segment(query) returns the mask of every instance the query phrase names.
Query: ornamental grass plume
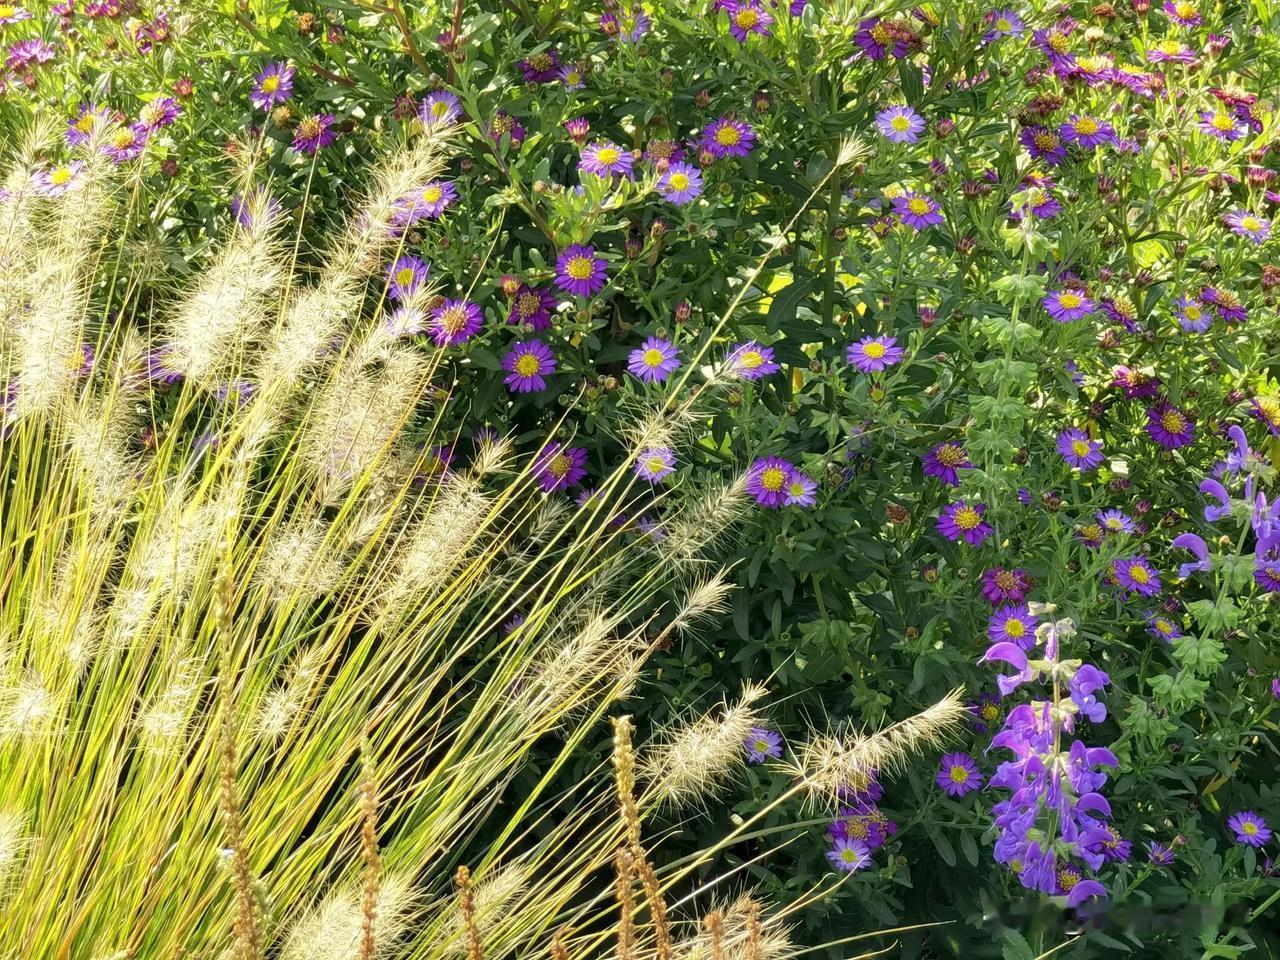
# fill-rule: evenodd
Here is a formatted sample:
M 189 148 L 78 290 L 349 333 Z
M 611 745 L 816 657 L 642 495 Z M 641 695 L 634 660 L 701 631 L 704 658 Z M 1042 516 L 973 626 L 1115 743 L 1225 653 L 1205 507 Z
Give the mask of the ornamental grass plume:
M 422 400 L 440 357 L 436 349 L 385 336 L 377 286 L 402 239 L 394 228 L 398 199 L 439 169 L 446 144 L 425 136 L 387 159 L 337 240 L 289 244 L 265 193 L 253 193 L 226 239 L 186 292 L 146 301 L 116 266 L 135 228 L 110 170 L 86 156 L 75 191 L 0 204 L 8 228 L 3 254 L 32 268 L 4 274 L 3 385 L 9 397 L 0 462 L 6 493 L 0 531 L 0 957 L 108 956 L 315 960 L 401 956 L 410 960 L 522 953 L 582 956 L 619 922 L 608 874 L 625 846 L 646 899 L 629 921 L 638 954 L 673 955 L 665 898 L 710 855 L 698 854 L 659 870 L 639 845 L 640 817 L 693 786 L 652 786 L 617 817 L 617 788 L 599 771 L 567 775 L 617 703 L 636 683 L 658 634 L 689 630 L 721 609 L 729 587 L 714 573 L 680 586 L 742 502 L 738 485 L 672 514 L 680 546 L 671 556 L 642 550 L 610 521 L 634 480 L 625 464 L 600 484 L 603 504 L 571 513 L 541 491 L 533 462 L 515 459 L 506 440 L 483 443 L 472 464 L 455 463 Z M 719 771 L 757 714 L 753 689 L 739 703 L 642 753 L 682 755 L 688 785 Z M 296 248 L 336 250 L 311 286 L 297 286 Z M 16 152 L 5 183 L 25 184 L 40 137 Z M 725 912 L 725 956 L 741 924 Z

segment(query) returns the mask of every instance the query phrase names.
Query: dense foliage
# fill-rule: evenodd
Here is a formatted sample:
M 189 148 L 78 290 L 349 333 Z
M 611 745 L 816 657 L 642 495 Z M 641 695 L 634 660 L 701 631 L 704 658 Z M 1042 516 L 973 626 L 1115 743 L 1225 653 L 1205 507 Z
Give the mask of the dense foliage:
M 1139 0 L 998 8 L 971 2 L 882 9 L 854 3 L 763 0 L 443 3 L 257 1 L 204 12 L 107 1 L 0 10 L 8 72 L 0 112 L 12 124 L 37 104 L 66 118 L 69 144 L 109 110 L 125 120 L 107 149 L 134 173 L 134 202 L 149 222 L 129 247 L 139 264 L 198 272 L 206 245 L 261 190 L 298 226 L 335 222 L 367 158 L 426 127 L 450 131 L 449 171 L 402 202 L 402 238 L 375 306 L 398 338 L 446 349 L 432 397 L 440 469 L 491 430 L 535 450 L 550 427 L 562 445 L 540 463 L 548 496 L 581 501 L 630 456 L 641 492 L 617 518 L 628 534 L 662 543 L 665 517 L 737 475 L 755 504 L 747 523 L 721 543 L 739 585 L 723 629 L 669 645 L 632 707 L 656 722 L 769 674 L 783 706 L 746 746 L 752 760 L 789 759 L 788 732 L 817 723 L 876 727 L 966 685 L 974 722 L 946 756 L 851 788 L 843 814 L 747 872 L 779 892 L 803 890 L 833 869 L 847 880 L 800 919 L 808 942 L 834 941 L 871 923 L 954 921 L 949 927 L 903 935 L 920 955 L 1032 957 L 1063 938 L 1065 908 L 1097 917 L 1076 952 L 1221 957 L 1280 951 L 1277 857 L 1280 667 L 1275 612 L 1280 583 L 1280 331 L 1275 312 L 1275 91 L 1280 80 L 1280 12 L 1273 5 Z M 620 424 L 707 378 L 721 393 L 636 456 Z M 748 817 L 788 787 L 776 764 L 761 762 L 733 810 Z M 789 802 L 767 816 L 778 830 L 814 814 Z M 78 172 L 50 154 L 46 191 Z M 323 250 L 299 249 L 301 261 L 323 268 Z

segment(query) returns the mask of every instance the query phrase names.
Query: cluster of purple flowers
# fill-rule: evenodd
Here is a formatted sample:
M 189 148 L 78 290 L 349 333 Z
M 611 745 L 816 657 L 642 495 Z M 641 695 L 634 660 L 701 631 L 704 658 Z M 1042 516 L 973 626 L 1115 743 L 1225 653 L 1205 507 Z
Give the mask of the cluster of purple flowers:
M 851 873 L 864 869 L 871 864 L 874 852 L 884 846 L 889 839 L 897 833 L 898 826 L 879 807 L 879 802 L 883 797 L 883 789 L 875 775 L 857 789 L 848 788 L 843 791 L 843 803 L 836 817 L 826 830 L 831 845 L 826 858 L 838 870 Z

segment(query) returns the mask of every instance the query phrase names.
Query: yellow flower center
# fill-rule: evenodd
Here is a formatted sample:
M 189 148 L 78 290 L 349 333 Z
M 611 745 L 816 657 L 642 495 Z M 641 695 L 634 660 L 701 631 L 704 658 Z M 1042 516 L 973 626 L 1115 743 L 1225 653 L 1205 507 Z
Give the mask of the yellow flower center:
M 1184 315 L 1187 320 L 1193 322 L 1199 319 L 1202 315 L 1202 311 L 1196 305 L 1187 305 L 1184 309 Z
M 773 492 L 781 491 L 785 486 L 787 479 L 786 472 L 779 468 L 775 467 L 770 467 L 762 471 L 760 479 L 761 486 L 766 490 Z
M 1012 28 L 1012 22 L 1006 17 L 1000 17 L 995 22 L 996 29 L 1001 32 L 1009 32 Z
M 564 78 L 567 84 L 576 85 L 581 82 L 581 73 L 575 69 L 567 72 L 566 73 Z
M 923 215 L 929 212 L 930 208 L 928 201 L 920 197 L 916 197 L 909 200 L 907 204 L 909 210 L 916 215 Z
M 1210 123 L 1215 129 L 1225 132 L 1234 130 L 1235 122 L 1231 116 L 1222 112 L 1216 112 Z
M 949 778 L 952 783 L 959 784 L 964 784 L 968 782 L 970 775 L 967 769 L 961 766 L 951 766 L 949 773 Z
M 870 359 L 879 359 L 885 356 L 887 350 L 884 344 L 878 341 L 872 341 L 863 346 L 863 355 Z
M 744 29 L 750 29 L 756 26 L 760 19 L 757 11 L 750 8 L 745 8 L 739 10 L 734 17 L 736 25 Z
M 114 147 L 122 149 L 133 146 L 136 142 L 136 135 L 130 128 L 122 128 L 113 134 L 111 142 Z
M 659 367 L 664 362 L 664 354 L 659 350 L 655 348 L 650 348 L 643 353 L 643 361 L 645 365 L 651 368 Z
M 1136 583 L 1140 585 L 1145 585 L 1150 582 L 1150 575 L 1144 566 L 1134 564 L 1129 566 L 1129 577 Z
M 563 454 L 557 454 L 548 465 L 548 472 L 557 478 L 562 478 L 568 473 L 571 468 L 572 464 L 569 458 Z
M 1088 524 L 1080 527 L 1080 533 L 1083 538 L 1090 541 L 1100 540 L 1104 532 L 1098 524 Z
M 49 179 L 50 183 L 56 186 L 60 186 L 65 185 L 71 181 L 72 177 L 72 171 L 67 167 L 60 167 L 53 170 L 50 174 Z
M 523 318 L 527 318 L 533 315 L 540 309 L 541 301 L 539 297 L 531 293 L 526 292 L 520 295 L 517 299 L 517 314 Z
M 1088 456 L 1091 452 L 1091 448 L 1088 442 L 1082 439 L 1078 439 L 1072 442 L 1072 452 L 1078 457 L 1083 457 Z
M 645 468 L 648 472 L 653 473 L 661 472 L 665 468 L 666 463 L 660 456 L 654 455 L 648 458 L 645 462 Z
M 6 19 L 13 16 L 16 12 L 17 8 L 11 5 L 0 5 L 0 19 Z
M 787 489 L 790 495 L 798 497 L 803 496 L 807 493 L 804 483 L 800 481 L 794 481 L 788 485 Z
M 1070 891 L 1074 886 L 1078 884 L 1081 878 L 1079 874 L 1073 869 L 1065 866 L 1057 871 L 1057 876 L 1059 887 L 1065 892 Z
M 604 165 L 611 165 L 619 161 L 620 151 L 612 147 L 602 147 L 597 152 L 597 158 L 600 163 Z
M 1168 56 L 1178 56 L 1182 51 L 1182 47 L 1180 43 L 1175 40 L 1167 39 L 1157 43 L 1157 49 L 1164 54 Z
M 723 146 L 734 146 L 740 141 L 741 137 L 739 130 L 734 125 L 723 125 L 716 133 L 716 139 L 717 143 Z
M 439 185 L 432 184 L 424 188 L 421 195 L 422 200 L 427 203 L 436 203 L 441 199 L 443 191 Z
M 450 104 L 446 101 L 442 100 L 438 100 L 432 103 L 430 110 L 431 115 L 435 118 L 442 118 L 447 114 Z
M 877 23 L 870 29 L 870 36 L 873 41 L 880 46 L 884 46 L 888 44 L 891 38 L 889 31 L 883 23 Z
M 1056 135 L 1047 131 L 1043 131 L 1035 134 L 1033 138 L 1033 142 L 1037 148 L 1043 152 L 1048 152 L 1058 148 L 1058 139 Z
M 1089 117 L 1080 117 L 1075 124 L 1075 129 L 1077 133 L 1089 136 L 1097 133 L 1100 128 L 1098 122 Z
M 1191 19 L 1195 17 L 1197 12 L 1195 6 L 1189 3 L 1183 2 L 1175 4 L 1175 11 L 1180 18 L 1187 19 Z
M 311 117 L 307 117 L 302 120 L 299 125 L 299 132 L 305 138 L 314 138 L 319 136 L 322 130 L 320 122 L 317 118 Z
M 450 335 L 456 335 L 467 327 L 468 317 L 467 312 L 460 304 L 444 309 L 439 315 L 440 326 Z
M 537 357 L 528 353 L 524 353 L 517 360 L 515 364 L 515 372 L 524 377 L 530 377 L 538 374 L 541 368 L 541 363 Z
M 966 531 L 976 529 L 981 522 L 981 516 L 973 507 L 965 506 L 957 510 L 954 516 L 954 521 L 957 527 Z
M 1246 216 L 1241 219 L 1241 227 L 1246 231 L 1251 232 L 1261 230 L 1262 224 L 1256 217 L 1250 216 Z
M 1026 626 L 1020 619 L 1009 619 L 1005 625 L 1005 633 L 1009 636 L 1017 638 L 1023 637 L 1026 633 Z
M 1258 832 L 1258 827 L 1253 821 L 1244 821 L 1241 826 L 1241 832 L 1249 836 L 1255 836 Z
M 90 112 L 77 119 L 74 125 L 78 132 L 87 134 L 92 131 L 98 119 L 96 114 Z
M 570 259 L 566 267 L 567 274 L 574 280 L 586 280 L 592 277 L 594 270 L 594 264 L 592 259 L 584 256 L 576 256 Z
M 993 704 L 985 704 L 981 710 L 981 714 L 984 720 L 991 722 L 999 718 L 1000 713 L 999 708 Z
M 739 364 L 746 369 L 755 369 L 764 363 L 764 358 L 762 354 L 754 350 L 748 350 L 741 354 L 739 358 Z
M 669 183 L 672 188 L 677 191 L 683 191 L 689 188 L 690 181 L 688 175 L 681 173 L 674 173 L 669 178 Z
M 552 63 L 550 56 L 545 51 L 534 55 L 530 59 L 530 64 L 538 71 L 544 71 L 550 68 Z
M 911 125 L 910 120 L 907 116 L 899 114 L 893 117 L 891 121 L 891 127 L 898 132 L 905 132 L 909 130 Z
M 1185 426 L 1185 421 L 1182 415 L 1175 411 L 1165 411 L 1161 417 L 1161 424 L 1166 431 L 1173 434 L 1181 433 Z
M 1063 54 L 1069 50 L 1069 41 L 1066 35 L 1056 31 L 1049 33 L 1047 40 L 1047 44 L 1054 53 Z
M 407 287 L 414 281 L 415 273 L 413 269 L 409 267 L 399 269 L 395 276 L 395 280 L 398 285 L 403 287 Z
M 1080 307 L 1083 301 L 1079 295 L 1071 292 L 1065 292 L 1060 295 L 1059 300 L 1060 305 L 1067 309 L 1074 309 Z
M 863 840 L 869 836 L 869 829 L 867 823 L 860 819 L 852 819 L 847 824 L 847 832 L 852 839 Z
M 264 79 L 261 86 L 264 93 L 273 93 L 277 91 L 280 85 L 280 81 L 278 75 L 270 75 Z
M 1172 624 L 1167 620 L 1158 618 L 1154 624 L 1158 633 L 1165 634 L 1172 633 L 1173 629 Z
M 936 455 L 937 459 L 942 465 L 952 467 L 959 466 L 964 460 L 964 456 L 963 452 L 960 448 L 953 445 L 948 444 L 939 448 Z

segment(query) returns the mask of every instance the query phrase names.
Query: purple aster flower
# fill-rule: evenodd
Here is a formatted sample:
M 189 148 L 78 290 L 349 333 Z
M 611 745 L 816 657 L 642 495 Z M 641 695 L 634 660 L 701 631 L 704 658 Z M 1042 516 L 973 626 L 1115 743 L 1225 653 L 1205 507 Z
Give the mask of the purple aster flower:
M 1122 389 L 1127 399 L 1148 398 L 1159 396 L 1161 382 L 1160 378 L 1151 373 L 1121 365 L 1115 368 L 1113 375 L 1112 386 Z
M 1280 702 L 1280 676 L 1276 676 L 1271 682 L 1270 688 L 1273 698 Z
M 678 349 L 671 343 L 663 339 L 649 336 L 640 347 L 631 351 L 628 356 L 628 371 L 643 382 L 665 382 L 670 375 L 681 366 Z
M 336 119 L 331 113 L 306 116 L 296 126 L 292 146 L 298 152 L 314 155 L 322 148 L 332 144 L 336 139 L 338 133 L 333 129 Z
M 674 472 L 676 467 L 676 459 L 675 452 L 669 447 L 650 447 L 640 451 L 633 468 L 636 476 L 655 484 Z
M 1187 64 L 1196 62 L 1196 54 L 1176 39 L 1171 37 L 1167 37 L 1158 41 L 1146 50 L 1146 59 L 1152 63 L 1182 63 Z
M 556 282 L 561 289 L 570 294 L 590 298 L 604 288 L 607 278 L 607 262 L 602 258 L 596 256 L 594 247 L 580 244 L 573 244 L 566 248 L 557 259 L 557 269 Z
M 605 33 L 624 43 L 635 43 L 650 31 L 652 21 L 641 6 L 635 5 L 625 13 L 619 14 L 610 11 L 601 15 L 600 24 Z
M 959 469 L 972 469 L 972 465 L 963 446 L 957 443 L 947 441 L 936 445 L 922 460 L 924 476 L 936 477 L 948 486 L 959 486 Z
M 568 63 L 561 66 L 557 74 L 557 78 L 565 89 L 572 90 L 577 90 L 585 88 L 585 76 L 584 67 L 576 63 Z
M 102 146 L 102 152 L 110 158 L 115 164 L 122 164 L 141 155 L 146 145 L 148 137 L 148 131 L 136 124 L 132 126 L 122 126 L 113 131 L 106 139 Z
M 751 728 L 749 736 L 744 742 L 744 748 L 747 754 L 747 762 L 751 764 L 761 764 L 771 758 L 776 759 L 781 757 L 783 740 L 779 733 L 760 727 Z
M 408 227 L 423 219 L 439 219 L 443 213 L 457 198 L 457 189 L 452 181 L 433 180 L 403 197 L 398 201 L 392 222 L 398 228 Z
M 703 188 L 701 171 L 693 165 L 681 162 L 674 162 L 660 178 L 655 189 L 666 200 L 677 205 L 684 205 L 701 195 Z
M 1061 138 L 1053 131 L 1041 126 L 1030 126 L 1024 128 L 1019 137 L 1020 142 L 1028 151 L 1033 159 L 1044 159 L 1046 163 L 1056 167 L 1066 159 L 1067 153 L 1066 148 Z
M 81 106 L 76 116 L 68 122 L 65 134 L 69 146 L 81 146 L 87 143 L 95 132 L 111 120 L 111 113 L 107 109 L 85 104 Z
M 700 140 L 700 145 L 718 159 L 729 157 L 746 157 L 753 147 L 756 138 L 753 128 L 746 122 L 727 117 L 721 117 L 711 122 L 703 131 Z
M 795 471 L 794 466 L 787 461 L 777 457 L 771 456 L 755 460 L 748 471 L 746 489 L 754 498 L 759 505 L 771 509 L 778 509 L 785 501 L 787 494 L 787 486 Z
M 1203 309 L 1198 298 L 1188 295 L 1182 295 L 1175 305 L 1175 313 L 1183 330 L 1189 332 L 1206 332 L 1213 322 L 1213 315 Z
M 1147 627 L 1148 633 L 1157 638 L 1169 643 L 1183 635 L 1180 626 L 1174 618 L 1167 615 L 1162 611 L 1148 611 L 1147 616 Z
M 1036 645 L 1036 629 L 1039 621 L 1031 613 L 1025 604 L 1012 604 L 999 607 L 989 619 L 987 634 L 992 643 L 1006 642 L 1015 644 L 1024 649 L 1030 649 Z
M 833 846 L 826 854 L 827 859 L 839 870 L 852 873 L 864 868 L 871 863 L 871 856 L 867 845 L 861 841 L 847 838 L 840 838 L 835 840 Z
M 1095 470 L 1103 460 L 1102 443 L 1090 439 L 1085 431 L 1079 428 L 1071 427 L 1060 431 L 1057 440 L 1057 450 L 1070 467 L 1084 471 Z
M 893 198 L 892 207 L 893 211 L 903 223 L 916 229 L 921 230 L 944 222 L 944 218 L 936 201 L 925 195 L 908 190 L 904 195 Z
M 750 33 L 766 36 L 770 35 L 769 27 L 775 22 L 773 16 L 766 11 L 757 0 L 730 0 L 725 8 L 728 12 L 730 32 L 739 43 L 745 44 Z
M 1114 127 L 1108 122 L 1083 115 L 1073 115 L 1070 120 L 1058 129 L 1063 140 L 1069 143 L 1075 143 L 1084 148 L 1092 148 L 1115 143 L 1116 139 Z
M 1110 574 L 1113 581 L 1130 593 L 1146 597 L 1156 596 L 1160 593 L 1162 585 L 1158 571 L 1153 567 L 1145 557 L 1136 556 L 1127 558 L 1119 558 L 1112 562 Z
M 873 18 L 861 21 L 854 38 L 855 42 L 869 59 L 879 60 L 891 53 L 894 57 L 901 58 L 907 53 L 909 48 L 903 33 L 897 26 L 882 18 Z
M 1218 316 L 1226 323 L 1243 322 L 1247 319 L 1247 311 L 1234 293 L 1221 287 L 1205 286 L 1199 292 L 1198 297 L 1202 302 L 1213 306 Z
M 295 68 L 285 63 L 274 63 L 269 65 L 255 77 L 254 86 L 249 98 L 253 106 L 264 111 L 269 111 L 275 106 L 284 103 L 291 98 Z
M 545 377 L 551 375 L 557 369 L 557 361 L 550 348 L 539 340 L 515 343 L 510 351 L 503 357 L 502 368 L 508 372 L 504 380 L 509 390 L 519 393 L 540 392 L 547 388 Z
M 955 752 L 943 755 L 939 771 L 936 776 L 936 784 L 951 797 L 962 797 L 981 788 L 984 778 L 973 758 L 964 753 Z
M 59 197 L 75 186 L 76 180 L 83 167 L 83 161 L 76 160 L 69 163 L 55 165 L 36 174 L 34 178 L 36 189 L 46 197 Z
M 442 347 L 452 346 L 466 341 L 476 334 L 483 324 L 483 316 L 479 306 L 468 300 L 445 299 L 431 311 L 429 326 L 429 330 L 436 344 Z
M 420 105 L 418 115 L 419 120 L 427 129 L 439 129 L 452 126 L 461 115 L 461 107 L 459 99 L 454 93 L 442 90 L 435 90 L 428 94 Z
M 904 353 L 901 347 L 897 346 L 896 338 L 885 335 L 864 337 L 847 348 L 847 361 L 863 373 L 880 372 L 902 360 Z
M 1190 27 L 1199 25 L 1202 21 L 1196 5 L 1186 0 L 1167 0 L 1163 5 L 1164 11 L 1172 21 L 1181 26 Z
M 555 441 L 545 447 L 534 461 L 533 469 L 539 484 L 545 492 L 552 492 L 576 486 L 586 475 L 587 450 L 580 447 L 565 447 Z
M 384 316 L 384 326 L 394 337 L 398 338 L 417 335 L 427 331 L 429 324 L 429 319 L 427 313 L 419 307 L 411 305 L 402 305 Z
M 1034 586 L 1034 580 L 1030 575 L 1020 568 L 1009 570 L 1002 567 L 993 567 L 983 572 L 981 593 L 993 606 L 1008 603 L 1018 604 L 1023 602 Z
M 984 20 L 990 27 L 983 39 L 983 43 L 990 43 L 1004 36 L 1021 36 L 1025 29 L 1025 24 L 1017 13 L 1007 8 L 1002 8 L 985 13 Z
M 601 177 L 622 176 L 631 177 L 633 168 L 633 158 L 631 152 L 623 149 L 611 141 L 598 141 L 584 148 L 578 167 L 578 169 Z
M 937 528 L 946 538 L 952 541 L 963 540 L 972 546 L 979 546 L 994 533 L 992 527 L 982 520 L 986 508 L 984 504 L 970 504 L 965 501 L 958 501 L 947 506 L 938 517 Z
M 1096 518 L 1108 535 L 1121 533 L 1130 534 L 1134 532 L 1135 526 L 1132 519 L 1116 508 L 1112 508 L 1095 513 Z
M 875 123 L 877 128 L 886 139 L 894 143 L 915 144 L 926 127 L 923 117 L 910 106 L 894 105 L 877 114 Z
M 1272 226 L 1269 220 L 1246 210 L 1241 209 L 1229 213 L 1226 217 L 1226 222 L 1233 232 L 1250 240 L 1257 245 L 1263 244 L 1270 235 Z
M 1078 525 L 1074 533 L 1085 546 L 1092 549 L 1100 546 L 1105 538 L 1106 533 L 1100 524 L 1093 522 Z
M 234 196 L 230 204 L 231 212 L 240 226 L 246 228 L 253 226 L 256 217 L 261 217 L 266 224 L 272 221 L 284 211 L 280 200 L 269 194 L 265 186 L 259 186 L 253 190 L 248 197 Z
M 557 304 L 555 296 L 550 290 L 533 288 L 521 283 L 511 301 L 507 321 L 511 324 L 527 325 L 534 330 L 542 330 L 551 326 L 554 312 Z
M 1220 107 L 1215 110 L 1201 112 L 1198 127 L 1200 131 L 1216 138 L 1229 142 L 1238 140 L 1245 136 L 1249 131 L 1248 125 L 1240 120 L 1233 114 Z
M 976 701 L 968 706 L 968 710 L 975 717 L 974 728 L 977 732 L 985 732 L 994 727 L 1000 718 L 1002 713 L 999 700 L 995 695 L 985 692 L 980 694 Z
M 528 133 L 519 120 L 504 111 L 498 110 L 489 126 L 489 137 L 497 143 L 501 143 L 504 137 L 508 138 L 511 148 L 519 148 Z
M 1167 846 L 1155 841 L 1147 842 L 1148 857 L 1148 861 L 1152 864 L 1158 867 L 1165 867 L 1169 866 L 1173 863 L 1174 857 L 1171 849 Z
M 807 475 L 798 471 L 793 471 L 791 476 L 786 485 L 785 490 L 784 504 L 790 506 L 810 507 L 816 503 L 816 495 L 817 483 Z
M 14 43 L 10 48 L 6 60 L 6 64 L 11 70 L 20 71 L 45 64 L 54 58 L 56 51 L 54 47 L 40 38 L 31 38 Z
M 908 106 L 892 106 L 880 112 L 875 120 L 877 128 L 886 139 L 893 143 L 914 144 L 925 129 L 925 122 L 919 114 Z
M 1266 592 L 1280 592 L 1280 563 L 1267 557 L 1265 553 L 1255 553 L 1255 567 L 1254 578 L 1259 587 Z
M 388 268 L 388 296 L 392 299 L 398 301 L 406 300 L 423 286 L 429 274 L 429 264 L 414 255 L 402 255 Z
M 1067 323 L 1091 315 L 1096 309 L 1096 303 L 1083 293 L 1074 289 L 1052 290 L 1043 298 L 1042 304 L 1051 317 L 1059 323 Z
M 554 50 L 546 50 L 537 52 L 526 59 L 520 61 L 517 65 L 525 82 L 539 84 L 548 83 L 558 79 L 560 63 L 558 56 Z
M 758 380 L 781 369 L 779 364 L 774 361 L 774 352 L 771 347 L 763 346 L 753 340 L 735 346 L 730 349 L 727 359 L 727 364 L 735 375 L 745 380 Z
M 139 124 L 150 132 L 166 127 L 172 124 L 182 112 L 180 105 L 173 97 L 164 96 L 153 99 L 139 110 Z
M 1161 401 L 1147 410 L 1147 433 L 1161 446 L 1167 449 L 1175 449 L 1190 444 L 1194 435 L 1194 422 L 1189 416 L 1165 401 Z
M 31 19 L 34 15 L 22 7 L 14 4 L 0 4 L 0 25 L 9 24 L 13 24 L 25 20 Z
M 1058 867 L 1055 877 L 1057 886 L 1053 893 L 1066 896 L 1068 907 L 1076 907 L 1091 898 L 1105 896 L 1106 890 L 1099 882 L 1089 879 L 1084 879 L 1080 869 L 1068 863 Z
M 1265 846 L 1272 836 L 1272 832 L 1267 825 L 1264 819 L 1252 811 L 1243 811 L 1228 817 L 1227 826 L 1235 833 L 1235 842 L 1258 848 Z

